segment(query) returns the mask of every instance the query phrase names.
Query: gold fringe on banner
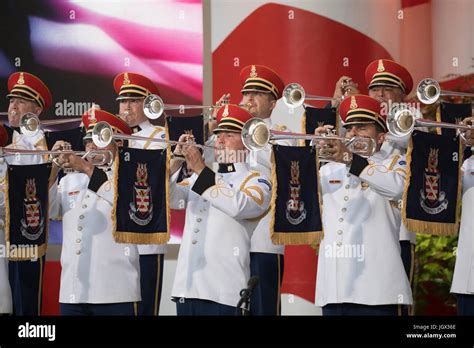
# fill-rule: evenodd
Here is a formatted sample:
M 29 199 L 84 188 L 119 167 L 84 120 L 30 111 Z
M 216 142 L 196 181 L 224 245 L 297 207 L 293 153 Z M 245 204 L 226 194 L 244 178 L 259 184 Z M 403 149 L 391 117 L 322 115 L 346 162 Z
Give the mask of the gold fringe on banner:
M 126 231 L 117 231 L 117 204 L 119 199 L 118 194 L 118 181 L 119 159 L 118 153 L 115 159 L 114 168 L 114 178 L 113 182 L 114 188 L 114 200 L 112 210 L 112 231 L 114 240 L 119 243 L 142 244 L 164 244 L 168 242 L 170 238 L 170 219 L 169 196 L 169 185 L 170 159 L 171 155 L 169 142 L 166 148 L 166 157 L 167 155 L 165 174 L 166 203 L 167 229 L 166 233 L 162 232 L 148 233 L 141 233 Z M 168 127 L 165 128 L 166 136 L 166 140 L 168 140 Z
M 458 187 L 456 199 L 456 217 L 454 223 L 450 223 L 432 222 L 407 218 L 406 213 L 408 190 L 410 186 L 411 172 L 411 156 L 413 149 L 413 142 L 411 138 L 409 144 L 407 151 L 406 158 L 407 162 L 406 179 L 403 195 L 402 218 L 403 222 L 409 231 L 424 234 L 443 236 L 450 236 L 457 235 L 459 230 L 460 220 L 461 202 L 460 198 L 462 185 L 460 183 L 462 178 L 461 165 L 461 161 L 458 161 Z M 458 154 L 461 154 L 462 147 L 460 142 Z
M 306 110 L 304 107 L 304 111 L 301 120 L 301 131 L 304 135 L 306 132 L 306 121 L 307 113 L 306 115 Z M 298 139 L 297 143 L 299 147 L 300 146 L 305 146 L 305 142 L 307 142 L 303 139 Z
M 440 102 L 437 107 L 436 110 L 436 121 L 438 122 L 442 122 L 441 117 L 441 102 Z M 442 129 L 439 127 L 437 127 L 436 130 L 436 134 L 438 135 L 442 135 Z
M 7 167 L 4 183 L 5 191 L 4 190 L 5 196 L 5 242 L 6 252 L 10 261 L 29 261 L 33 260 L 35 261 L 45 255 L 47 250 L 47 246 L 49 226 L 49 209 L 45 209 L 44 219 L 45 217 L 45 243 L 37 246 L 27 245 L 11 245 L 10 220 L 10 212 L 9 189 L 9 171 Z
M 270 232 L 273 244 L 288 245 L 316 245 L 321 242 L 323 235 L 323 231 L 313 231 L 294 233 L 290 231 L 284 232 L 276 232 L 274 228 L 276 211 L 277 191 L 277 178 L 274 152 L 272 152 L 271 160 L 272 166 L 272 188 L 271 209 Z M 321 199 L 319 191 L 318 193 L 318 202 L 322 218 Z M 319 167 L 319 161 L 316 155 L 315 157 L 316 163 L 316 171 Z M 320 183 L 318 179 L 318 190 L 320 191 Z

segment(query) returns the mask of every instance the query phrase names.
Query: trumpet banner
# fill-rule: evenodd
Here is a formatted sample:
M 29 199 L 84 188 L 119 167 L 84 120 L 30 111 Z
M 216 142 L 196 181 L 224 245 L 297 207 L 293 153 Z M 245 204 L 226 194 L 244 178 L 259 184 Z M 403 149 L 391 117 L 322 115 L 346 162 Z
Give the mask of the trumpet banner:
M 167 242 L 170 236 L 169 231 L 170 218 L 169 201 L 169 151 L 168 146 L 166 149 L 152 150 L 125 148 L 120 149 L 115 165 L 115 194 L 112 212 L 113 234 L 115 241 L 122 243 L 145 244 L 162 244 Z
M 272 157 L 272 182 L 273 186 L 271 204 L 271 221 L 270 226 L 271 238 L 274 244 L 299 245 L 319 243 L 321 239 L 323 230 L 321 216 L 321 202 L 318 170 L 319 166 L 315 150 L 309 147 L 278 146 L 273 146 Z
M 327 125 L 332 125 L 337 132 L 339 128 L 339 123 L 337 113 L 335 108 L 318 108 L 307 106 L 305 106 L 305 111 L 302 117 L 302 131 L 306 134 L 314 134 L 315 129 L 322 126 Z M 311 141 L 307 139 L 305 142 L 308 147 Z
M 6 242 L 9 247 L 9 258 L 12 260 L 24 260 L 40 258 L 46 253 L 48 238 L 48 212 L 49 184 L 51 169 L 51 163 L 34 165 L 9 165 L 7 173 L 5 185 L 6 189 L 5 196 L 5 222 Z
M 55 131 L 45 132 L 45 136 L 48 148 L 51 150 L 55 143 L 55 142 L 60 140 L 65 141 L 71 144 L 71 149 L 74 151 L 83 151 L 84 149 L 83 139 L 84 135 L 84 127 L 77 127 L 75 128 Z
M 458 232 L 460 216 L 461 176 L 461 148 L 459 139 L 455 137 L 432 134 L 418 131 L 414 131 L 407 151 L 407 174 L 403 198 L 402 218 L 408 230 L 419 233 L 438 235 L 454 235 Z
M 459 104 L 449 103 L 442 102 L 438 108 L 436 116 L 437 121 L 458 124 L 463 120 L 468 117 L 472 117 L 472 104 L 470 103 Z M 457 131 L 454 129 L 441 128 L 437 128 L 438 135 L 439 134 L 452 136 L 456 136 Z M 469 158 L 472 154 L 471 148 L 467 147 L 464 152 L 463 159 Z
M 169 135 L 170 140 L 174 140 L 177 141 L 181 135 L 185 133 L 189 133 L 193 135 L 197 144 L 204 144 L 204 122 L 203 115 L 199 115 L 197 116 L 185 116 L 187 117 L 179 116 L 171 116 L 167 117 L 167 123 Z
M 437 110 L 436 119 L 439 122 L 445 122 L 455 124 L 459 124 L 464 118 L 472 116 L 472 107 L 471 103 L 465 104 L 458 104 L 441 102 Z M 456 129 L 437 128 L 439 134 L 450 136 L 456 136 Z

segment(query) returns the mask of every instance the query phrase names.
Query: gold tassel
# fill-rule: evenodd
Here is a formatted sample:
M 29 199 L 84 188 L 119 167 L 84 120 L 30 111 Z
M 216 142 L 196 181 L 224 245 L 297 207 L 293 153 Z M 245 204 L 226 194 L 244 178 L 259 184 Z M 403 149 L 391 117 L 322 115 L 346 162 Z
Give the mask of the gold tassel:
M 114 194 L 112 210 L 111 214 L 112 224 L 112 231 L 113 237 L 116 242 L 119 242 L 119 232 L 117 232 L 117 221 L 116 217 L 117 215 L 118 191 L 118 181 L 119 159 L 119 154 L 117 150 L 117 152 L 114 160 L 114 164 L 113 183 Z M 124 243 L 123 240 L 122 243 Z

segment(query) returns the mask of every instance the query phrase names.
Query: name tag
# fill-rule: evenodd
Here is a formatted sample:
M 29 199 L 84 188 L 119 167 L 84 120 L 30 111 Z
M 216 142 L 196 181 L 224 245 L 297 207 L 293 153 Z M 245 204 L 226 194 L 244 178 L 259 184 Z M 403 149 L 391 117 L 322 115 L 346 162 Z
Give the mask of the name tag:
M 343 182 L 340 180 L 329 180 L 329 183 L 332 184 L 340 184 Z
M 71 196 L 76 195 L 80 193 L 80 191 L 70 191 L 69 193 L 68 191 L 68 196 Z

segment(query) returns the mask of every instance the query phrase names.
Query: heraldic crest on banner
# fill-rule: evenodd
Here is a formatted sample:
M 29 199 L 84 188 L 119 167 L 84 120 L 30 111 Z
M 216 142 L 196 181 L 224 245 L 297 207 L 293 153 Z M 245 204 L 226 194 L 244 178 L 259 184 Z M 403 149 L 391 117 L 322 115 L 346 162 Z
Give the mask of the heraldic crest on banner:
M 290 198 L 287 202 L 286 215 L 287 221 L 293 225 L 298 225 L 306 219 L 306 210 L 304 207 L 304 202 L 300 200 L 301 189 L 300 178 L 299 161 L 291 161 L 291 179 L 289 183 L 289 194 Z
M 134 184 L 134 198 L 133 202 L 129 203 L 130 208 L 129 212 L 130 218 L 133 221 L 138 225 L 143 226 L 147 225 L 153 217 L 153 202 L 150 187 L 148 183 L 148 178 L 147 163 L 138 163 L 136 173 L 136 180 Z
M 26 180 L 25 191 L 25 197 L 23 203 L 23 217 L 20 221 L 21 224 L 20 229 L 22 235 L 26 238 L 30 240 L 36 240 L 43 234 L 44 230 L 44 226 L 45 220 L 41 203 L 37 197 L 36 188 L 36 183 L 34 178 L 30 178 Z
M 424 183 L 423 188 L 420 192 L 420 205 L 425 212 L 432 215 L 440 213 L 442 211 L 447 209 L 448 205 L 448 201 L 446 198 L 446 193 L 440 190 L 440 178 L 441 174 L 438 168 L 438 157 L 439 149 L 430 148 L 427 166 L 424 172 Z

